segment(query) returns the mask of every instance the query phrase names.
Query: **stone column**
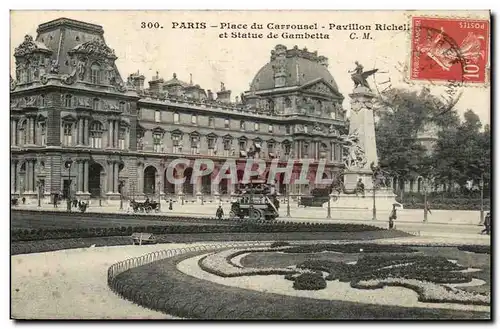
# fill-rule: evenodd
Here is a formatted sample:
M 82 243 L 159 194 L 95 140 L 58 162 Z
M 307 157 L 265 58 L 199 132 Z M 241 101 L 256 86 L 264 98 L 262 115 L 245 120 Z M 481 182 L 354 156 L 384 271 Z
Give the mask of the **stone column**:
M 32 144 L 35 145 L 37 141 L 36 138 L 36 122 L 35 118 L 32 118 Z
M 84 118 L 83 123 L 83 145 L 89 146 L 89 120 L 88 118 Z
M 34 190 L 34 161 L 32 158 L 29 162 L 30 166 L 30 170 L 29 175 L 30 175 L 29 184 L 29 191 L 33 192 Z
M 118 138 L 119 126 L 119 122 L 120 121 L 116 120 L 113 122 L 115 123 L 114 130 L 114 137 L 113 139 L 114 143 L 114 147 L 117 148 L 118 146 Z
M 136 192 L 138 193 L 142 193 L 144 192 L 143 185 L 143 169 L 144 171 L 143 165 L 142 163 L 138 163 L 137 168 L 137 177 Z
M 111 148 L 113 147 L 113 120 L 111 120 L 109 121 L 108 136 L 108 147 Z
M 86 160 L 84 162 L 84 167 L 83 184 L 83 191 L 84 193 L 88 193 L 89 192 L 88 188 L 89 174 L 89 162 L 90 161 Z
M 18 175 L 17 174 L 17 161 L 11 161 L 11 174 L 10 172 L 11 178 L 11 193 L 15 193 L 16 189 L 16 179 Z
M 113 187 L 113 191 L 114 193 L 118 193 L 119 169 L 119 164 L 120 163 L 116 162 L 114 164 L 114 174 Z
M 107 187 L 108 193 L 112 193 L 113 191 L 113 186 L 114 168 L 114 162 L 112 161 L 108 161 L 108 165 L 107 176 L 108 180 L 107 183 Z

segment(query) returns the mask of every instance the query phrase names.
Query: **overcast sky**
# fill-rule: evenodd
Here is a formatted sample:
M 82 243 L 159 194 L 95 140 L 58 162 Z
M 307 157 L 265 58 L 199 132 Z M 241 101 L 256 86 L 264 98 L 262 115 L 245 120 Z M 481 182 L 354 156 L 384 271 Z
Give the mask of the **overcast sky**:
M 352 11 L 337 12 L 319 11 L 283 11 L 279 12 L 239 11 L 226 12 L 206 11 L 189 12 L 175 11 L 13 11 L 11 15 L 11 51 L 20 44 L 27 33 L 36 38 L 36 30 L 39 24 L 61 17 L 76 19 L 104 26 L 106 44 L 114 49 L 118 59 L 116 63 L 124 81 L 129 74 L 138 70 L 145 75 L 148 82 L 157 70 L 166 81 L 176 72 L 178 78 L 187 82 L 191 73 L 194 83 L 205 89 L 219 90 L 220 82 L 224 82 L 227 89 L 232 90 L 232 99 L 247 89 L 258 70 L 269 61 L 271 51 L 276 44 L 282 44 L 290 48 L 297 44 L 301 49 L 305 47 L 329 58 L 329 69 L 346 99 L 343 104 L 346 109 L 350 108 L 348 95 L 353 87 L 348 70 L 354 69 L 354 61 L 358 60 L 367 70 L 375 67 L 384 72 L 375 76 L 377 82 L 382 82 L 390 78 L 393 86 L 407 86 L 398 68 L 409 60 L 409 37 L 407 31 L 374 31 L 375 24 L 406 24 L 410 22 L 408 12 Z M 469 108 L 474 110 L 485 124 L 490 122 L 490 88 L 466 87 L 456 108 L 461 113 Z M 329 39 L 308 40 L 274 39 L 265 38 L 269 32 L 300 33 L 304 30 L 290 30 L 272 31 L 266 28 L 267 23 L 284 24 L 318 24 L 319 30 L 313 32 L 321 32 L 329 35 Z M 328 30 L 329 24 L 342 25 L 355 24 L 372 26 L 371 40 L 360 40 L 363 32 Z M 264 39 L 221 39 L 218 34 L 226 32 L 264 33 Z M 220 30 L 221 23 L 264 24 L 264 30 Z M 173 29 L 172 22 L 207 22 L 207 29 L 192 30 Z M 466 15 L 487 19 L 488 12 L 455 12 L 454 16 Z M 142 29 L 141 22 L 157 22 L 164 28 Z M 432 87 L 432 92 L 438 95 L 444 92 L 444 87 Z M 348 37 L 353 32 L 358 33 L 359 40 L 352 40 Z M 14 76 L 14 66 L 10 71 Z M 217 28 L 209 27 L 216 24 Z M 372 85 L 376 82 L 370 79 Z

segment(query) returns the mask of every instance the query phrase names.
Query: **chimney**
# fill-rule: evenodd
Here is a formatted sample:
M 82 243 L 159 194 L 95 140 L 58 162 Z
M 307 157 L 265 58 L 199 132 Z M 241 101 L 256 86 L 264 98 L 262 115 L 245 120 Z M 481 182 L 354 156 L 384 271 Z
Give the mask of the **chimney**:
M 230 103 L 231 90 L 223 90 L 218 92 L 217 93 L 217 101 L 219 101 L 225 103 Z
M 129 76 L 129 80 L 136 90 L 137 91 L 143 90 L 144 88 L 144 84 L 145 78 L 143 74 L 142 76 L 138 70 L 137 73 L 132 74 Z
M 208 101 L 212 101 L 214 100 L 214 96 L 212 91 L 211 90 L 207 90 L 207 99 Z
M 151 92 L 154 93 L 158 93 L 161 91 L 162 85 L 164 81 L 163 79 L 159 77 L 159 73 L 157 70 L 156 74 L 157 75 L 153 77 L 151 81 L 149 81 L 149 87 Z

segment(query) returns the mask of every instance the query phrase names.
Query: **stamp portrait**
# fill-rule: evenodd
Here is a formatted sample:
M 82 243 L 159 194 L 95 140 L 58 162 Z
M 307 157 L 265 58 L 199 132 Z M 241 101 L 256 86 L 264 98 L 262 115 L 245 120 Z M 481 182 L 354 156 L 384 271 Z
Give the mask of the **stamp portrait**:
M 411 35 L 411 80 L 436 80 L 459 81 L 466 83 L 486 83 L 488 79 L 489 21 L 484 20 L 426 17 L 413 17 Z

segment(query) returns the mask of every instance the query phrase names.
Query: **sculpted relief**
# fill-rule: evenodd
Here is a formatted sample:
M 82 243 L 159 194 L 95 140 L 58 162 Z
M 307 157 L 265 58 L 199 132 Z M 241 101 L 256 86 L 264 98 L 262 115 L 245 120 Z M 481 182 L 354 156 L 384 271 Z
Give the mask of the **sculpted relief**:
M 364 151 L 359 144 L 359 139 L 358 134 L 355 130 L 354 132 L 347 135 L 341 136 L 342 140 L 344 144 L 343 149 L 343 157 L 345 166 L 349 169 L 356 168 L 364 168 L 367 163 L 367 159 Z

